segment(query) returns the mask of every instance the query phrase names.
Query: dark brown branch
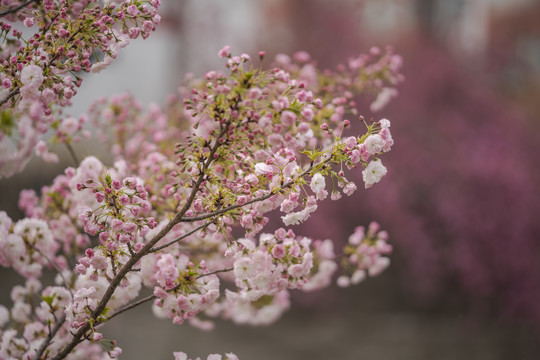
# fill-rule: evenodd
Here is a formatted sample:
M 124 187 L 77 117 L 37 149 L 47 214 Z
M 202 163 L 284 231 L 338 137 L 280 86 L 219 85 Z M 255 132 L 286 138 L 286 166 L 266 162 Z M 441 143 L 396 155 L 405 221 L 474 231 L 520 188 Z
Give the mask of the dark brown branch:
M 9 93 L 4 99 L 0 100 L 0 106 L 1 106 L 8 102 L 11 98 L 19 93 L 19 87 L 17 87 Z
M 13 8 L 0 12 L 0 17 L 3 16 L 13 13 L 14 13 L 31 4 L 32 3 L 39 1 L 37 0 L 29 0 Z

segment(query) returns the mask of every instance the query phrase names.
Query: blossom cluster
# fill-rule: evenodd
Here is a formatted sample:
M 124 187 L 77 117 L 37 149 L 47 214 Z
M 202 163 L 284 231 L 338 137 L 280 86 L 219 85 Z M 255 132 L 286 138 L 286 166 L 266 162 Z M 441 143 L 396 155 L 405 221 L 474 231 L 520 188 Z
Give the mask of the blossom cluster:
M 390 259 L 383 255 L 388 255 L 392 250 L 392 246 L 387 243 L 388 235 L 387 231 L 380 231 L 379 223 L 373 222 L 368 227 L 367 231 L 362 225 L 355 229 L 354 233 L 350 235 L 348 242 L 344 249 L 344 257 L 342 260 L 342 266 L 346 273 L 340 276 L 336 281 L 339 286 L 346 287 L 352 284 L 357 284 L 365 279 L 367 275 L 372 276 L 376 276 L 386 269 L 390 263 Z
M 306 52 L 279 56 L 268 71 L 253 63 L 249 55 L 232 56 L 229 46 L 218 52 L 225 59 L 228 72 L 210 71 L 201 79 L 187 79 L 165 106 L 151 105 L 147 111 L 128 94 L 97 101 L 84 119 L 97 127 L 99 139 L 110 142 L 115 164 L 109 166 L 92 156 L 69 168 L 38 194 L 30 190 L 21 193 L 19 204 L 28 218 L 14 222 L 5 212 L 0 212 L 0 265 L 11 267 L 28 280 L 25 289 L 14 291 L 12 308 L 0 307 L 1 336 L 0 357 L 63 359 L 84 353 L 95 359 L 117 358 L 123 350 L 114 342 L 103 338 L 100 328 L 113 318 L 142 303 L 152 301 L 154 314 L 178 324 L 188 323 L 205 330 L 214 328 L 213 319 L 219 317 L 243 324 L 262 325 L 273 323 L 290 305 L 290 290 L 313 291 L 331 286 L 342 264 L 338 285 L 358 282 L 363 271 L 374 277 L 389 264 L 387 236 L 374 222 L 366 232 L 358 227 L 343 250 L 335 253 L 333 241 L 299 236 L 289 227 L 308 220 L 328 195 L 333 200 L 352 195 L 358 186 L 344 175 L 346 170 L 363 169 L 364 187 L 371 187 L 387 173 L 379 158 L 393 146 L 389 119 L 367 121 L 355 111 L 354 94 L 377 94 L 399 82 L 399 58 L 389 50 L 359 57 L 335 72 L 318 70 Z M 269 232 L 267 228 L 272 211 L 280 214 L 284 226 Z M 43 288 L 39 280 L 46 270 L 55 273 L 55 283 Z M 136 12 L 122 1 L 116 8 Z M 345 135 L 346 131 L 363 129 L 359 135 Z M 187 355 L 178 351 L 174 359 L 187 359 Z M 221 359 L 221 355 L 212 354 L 207 359 Z M 152 295 L 142 297 L 144 288 Z M 225 359 L 238 358 L 230 352 Z M 266 56 L 260 52 L 259 62 Z
M 44 135 L 49 131 L 53 137 L 48 141 L 70 144 L 79 139 L 86 117 L 77 118 L 62 115 L 62 108 L 70 104 L 83 80 L 79 72 L 99 72 L 108 66 L 116 57 L 120 49 L 128 45 L 131 39 L 148 37 L 155 29 L 160 20 L 159 10 L 160 0 L 144 1 L 135 0 L 107 1 L 102 5 L 96 0 L 47 0 L 43 1 L 2 1 L 0 9 L 5 8 L 5 21 L 0 21 L 0 38 L 4 40 L 0 47 L 0 177 L 9 176 L 22 170 L 34 152 L 47 161 L 58 161 L 57 155 L 49 151 Z M 17 20 L 36 33 L 25 39 L 21 30 L 15 27 Z

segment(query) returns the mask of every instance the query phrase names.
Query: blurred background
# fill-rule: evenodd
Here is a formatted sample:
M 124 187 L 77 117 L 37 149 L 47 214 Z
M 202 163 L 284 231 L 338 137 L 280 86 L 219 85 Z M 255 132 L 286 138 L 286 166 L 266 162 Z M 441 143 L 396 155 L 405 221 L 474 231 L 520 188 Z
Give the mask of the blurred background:
M 360 191 L 337 202 L 327 201 L 310 221 L 294 230 L 299 234 L 344 242 L 356 225 L 376 220 L 389 231 L 394 250 L 391 267 L 377 278 L 370 279 L 357 287 L 310 294 L 294 294 L 292 309 L 275 325 L 265 328 L 246 328 L 219 321 L 215 331 L 208 333 L 153 318 L 147 306 L 112 320 L 106 336 L 119 340 L 124 359 L 172 359 L 171 352 L 182 350 L 193 356 L 233 351 L 242 359 L 399 359 L 403 360 L 444 359 L 540 359 L 540 53 L 540 2 L 529 0 L 227 0 L 164 1 L 161 13 L 164 19 L 155 34 L 124 49 L 110 68 L 85 80 L 70 112 L 74 115 L 84 112 L 95 98 L 129 90 L 145 103 L 165 101 L 166 95 L 174 91 L 187 71 L 199 76 L 211 69 L 223 69 L 223 63 L 215 54 L 224 44 L 232 45 L 233 53 L 266 51 L 269 59 L 278 53 L 309 52 L 322 68 L 335 66 L 370 47 L 392 45 L 404 59 L 405 82 L 399 86 L 399 96 L 378 114 L 370 114 L 367 100 L 359 99 L 359 111 L 367 118 L 390 118 L 396 145 L 384 160 L 389 172 L 382 182 L 368 191 Z M 51 165 L 34 159 L 24 172 L 1 182 L 0 208 L 16 218 L 23 216 L 16 208 L 19 189 L 46 185 L 71 162 L 59 147 L 64 163 Z M 8 284 L 22 282 L 2 269 L 1 303 L 9 303 Z M 96 152 L 107 157 L 89 144 L 81 144 L 76 150 L 80 156 Z

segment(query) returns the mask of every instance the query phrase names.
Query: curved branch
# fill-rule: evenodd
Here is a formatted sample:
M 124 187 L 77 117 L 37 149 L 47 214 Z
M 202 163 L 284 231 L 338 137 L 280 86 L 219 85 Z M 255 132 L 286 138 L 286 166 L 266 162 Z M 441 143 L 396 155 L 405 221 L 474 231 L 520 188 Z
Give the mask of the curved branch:
M 13 13 L 14 13 L 31 4 L 32 3 L 39 1 L 40 0 L 29 0 L 13 8 L 0 12 L 0 17 L 3 16 Z
M 0 100 L 0 106 L 1 106 L 8 102 L 11 98 L 19 93 L 19 87 L 17 87 L 9 93 L 4 99 Z

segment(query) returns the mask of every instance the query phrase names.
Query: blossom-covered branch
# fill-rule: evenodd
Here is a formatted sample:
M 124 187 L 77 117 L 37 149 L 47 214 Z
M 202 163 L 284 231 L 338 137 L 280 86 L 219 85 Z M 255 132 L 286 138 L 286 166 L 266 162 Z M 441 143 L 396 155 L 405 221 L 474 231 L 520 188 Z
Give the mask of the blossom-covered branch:
M 380 159 L 393 146 L 389 119 L 365 121 L 356 111 L 354 96 L 376 96 L 399 82 L 399 58 L 389 49 L 360 56 L 335 72 L 319 70 L 304 51 L 289 57 L 280 54 L 269 70 L 253 64 L 249 55 L 233 56 L 227 46 L 218 53 L 226 62 L 227 72 L 208 71 L 202 80 L 188 79 L 163 109 L 152 104 L 147 111 L 128 94 L 96 102 L 84 118 L 97 129 L 97 137 L 111 144 L 115 162 L 109 167 L 93 156 L 87 157 L 75 168 L 68 168 L 38 195 L 31 191 L 22 192 L 19 204 L 27 217 L 16 222 L 0 211 L 0 265 L 10 267 L 29 280 L 12 295 L 15 303 L 10 310 L 0 305 L 0 323 L 11 325 L 2 334 L 0 356 L 48 359 L 62 359 L 80 354 L 106 359 L 119 357 L 120 347 L 110 345 L 99 331 L 110 319 L 141 304 L 152 301 L 155 315 L 208 330 L 214 326 L 210 319 L 221 317 L 241 324 L 262 325 L 275 321 L 289 306 L 289 290 L 312 291 L 330 285 L 340 264 L 342 268 L 337 284 L 343 286 L 358 283 L 368 276 L 376 276 L 389 265 L 388 235 L 373 222 L 368 228 L 357 227 L 339 257 L 334 254 L 334 242 L 298 236 L 289 226 L 306 221 L 328 195 L 335 200 L 355 192 L 357 185 L 346 178 L 346 169 L 361 168 L 366 189 L 380 181 L 387 171 Z M 280 211 L 284 227 L 265 231 L 270 213 Z M 45 268 L 57 273 L 57 282 L 42 289 L 40 279 Z M 142 287 L 151 288 L 154 294 L 140 298 Z M 233 236 L 235 226 L 246 231 L 243 238 Z M 176 359 L 187 359 L 186 353 L 175 353 Z M 30 302 L 37 301 L 40 305 L 32 309 Z M 357 135 L 345 135 L 353 129 Z M 209 359 L 222 358 L 210 354 Z
M 57 155 L 50 152 L 44 138 L 48 131 L 53 132 L 50 142 L 70 143 L 78 141 L 80 137 L 73 135 L 85 124 L 85 118 L 76 119 L 69 116 L 63 119 L 62 108 L 70 104 L 83 80 L 79 72 L 98 72 L 107 67 L 116 57 L 120 49 L 128 45 L 130 40 L 140 37 L 147 38 L 161 20 L 157 12 L 160 5 L 160 0 L 144 1 L 135 0 L 123 1 L 106 1 L 103 7 L 96 0 L 24 1 L 12 9 L 5 10 L 6 21 L 0 21 L 0 114 L 0 177 L 7 177 L 22 170 L 31 157 L 34 151 L 46 161 L 57 161 Z M 33 36 L 24 39 L 23 33 L 10 23 L 20 21 L 30 29 L 37 29 Z

